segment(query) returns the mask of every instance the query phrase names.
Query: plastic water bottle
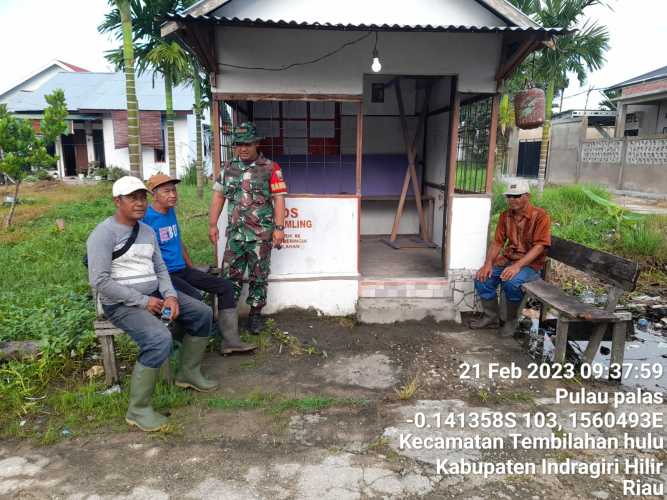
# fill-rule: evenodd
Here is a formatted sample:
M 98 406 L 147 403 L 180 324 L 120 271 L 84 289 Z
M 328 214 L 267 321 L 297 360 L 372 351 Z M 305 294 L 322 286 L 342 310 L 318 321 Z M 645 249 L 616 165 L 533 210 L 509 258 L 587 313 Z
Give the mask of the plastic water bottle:
M 160 318 L 165 324 L 169 324 L 171 321 L 171 307 L 167 307 L 162 310 L 161 318 Z
M 537 318 L 531 318 L 530 336 L 533 337 L 537 336 L 539 332 L 539 319 Z

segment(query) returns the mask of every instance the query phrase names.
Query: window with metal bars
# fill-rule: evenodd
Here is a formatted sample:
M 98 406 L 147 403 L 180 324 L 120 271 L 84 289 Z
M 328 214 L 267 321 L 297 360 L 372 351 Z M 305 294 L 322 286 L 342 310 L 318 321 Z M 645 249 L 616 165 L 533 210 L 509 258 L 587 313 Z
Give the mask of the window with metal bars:
M 468 193 L 486 193 L 486 184 L 489 138 L 491 121 L 492 97 L 485 97 L 477 98 L 462 102 L 460 109 L 457 152 L 456 179 L 455 187 L 457 192 Z
M 259 101 L 247 103 L 232 103 L 233 111 L 228 115 L 223 112 L 223 161 L 233 159 L 233 150 L 231 134 L 233 125 L 248 120 L 255 122 L 258 135 L 263 138 L 258 147 L 260 152 L 280 165 L 290 192 L 306 194 L 353 194 L 355 190 L 355 116 L 343 116 L 341 103 L 329 101 Z

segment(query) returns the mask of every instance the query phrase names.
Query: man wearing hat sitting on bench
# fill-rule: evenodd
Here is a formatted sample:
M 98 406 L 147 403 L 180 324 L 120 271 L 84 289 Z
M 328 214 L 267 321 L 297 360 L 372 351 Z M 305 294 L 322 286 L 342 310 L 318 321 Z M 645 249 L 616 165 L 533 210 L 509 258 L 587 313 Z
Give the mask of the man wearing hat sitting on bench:
M 200 271 L 194 267 L 182 239 L 179 225 L 176 216 L 175 207 L 179 201 L 176 185 L 181 181 L 164 174 L 160 173 L 149 177 L 148 186 L 154 201 L 148 208 L 142 221 L 152 227 L 155 232 L 161 252 L 173 284 L 176 289 L 193 297 L 200 297 L 199 289 L 218 296 L 218 319 L 217 324 L 222 340 L 220 354 L 230 354 L 236 352 L 247 352 L 255 350 L 256 346 L 243 343 L 239 337 L 238 318 L 233 286 L 229 280 Z
M 483 314 L 481 318 L 470 323 L 470 327 L 475 329 L 500 327 L 500 318 L 497 291 L 499 285 L 506 297 L 506 315 L 505 322 L 499 332 L 502 337 L 511 337 L 516 329 L 518 318 L 518 309 L 524 295 L 521 286 L 525 283 L 538 279 L 546 261 L 547 250 L 551 243 L 551 225 L 550 218 L 546 211 L 531 204 L 528 180 L 521 179 L 511 183 L 505 193 L 509 209 L 501 213 L 497 225 L 494 239 L 489 247 L 484 265 L 476 274 L 475 289 L 482 302 Z
M 189 331 L 183 338 L 179 368 L 175 380 L 176 385 L 202 391 L 215 390 L 219 384 L 204 377 L 201 372 L 201 361 L 208 343 L 212 320 L 212 311 L 207 305 L 182 293 L 178 294 L 173 287 L 153 230 L 140 221 L 147 209 L 147 189 L 137 177 L 125 176 L 116 181 L 111 188 L 116 209 L 115 214 L 98 224 L 87 239 L 87 254 L 90 285 L 99 295 L 106 318 L 116 327 L 126 332 L 139 346 L 139 356 L 133 370 L 126 421 L 144 431 L 158 431 L 168 422 L 166 417 L 154 411 L 151 401 L 161 365 L 170 357 L 172 349 L 172 336 L 165 323 L 174 320 L 182 324 Z

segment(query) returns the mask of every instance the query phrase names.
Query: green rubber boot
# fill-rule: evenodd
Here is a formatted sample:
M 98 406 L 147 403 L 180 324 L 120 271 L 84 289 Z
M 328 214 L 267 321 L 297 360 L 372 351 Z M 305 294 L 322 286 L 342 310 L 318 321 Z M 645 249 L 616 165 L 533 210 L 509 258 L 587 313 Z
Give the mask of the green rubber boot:
M 166 417 L 154 411 L 151 404 L 151 400 L 159 374 L 159 368 L 149 368 L 137 362 L 133 370 L 131 381 L 128 410 L 126 414 L 126 421 L 129 425 L 137 427 L 143 431 L 148 432 L 158 431 L 167 424 L 168 421 Z
M 250 352 L 256 349 L 256 346 L 243 343 L 240 339 L 238 325 L 238 315 L 236 307 L 227 309 L 220 309 L 218 317 L 218 328 L 222 339 L 220 351 L 221 355 L 231 354 L 237 352 Z
M 209 337 L 197 337 L 186 334 L 183 339 L 181 351 L 180 367 L 175 379 L 175 385 L 180 387 L 193 389 L 202 392 L 206 392 L 214 390 L 218 387 L 218 383 L 207 379 L 201 374 L 201 363 L 204 353 L 209 341 Z

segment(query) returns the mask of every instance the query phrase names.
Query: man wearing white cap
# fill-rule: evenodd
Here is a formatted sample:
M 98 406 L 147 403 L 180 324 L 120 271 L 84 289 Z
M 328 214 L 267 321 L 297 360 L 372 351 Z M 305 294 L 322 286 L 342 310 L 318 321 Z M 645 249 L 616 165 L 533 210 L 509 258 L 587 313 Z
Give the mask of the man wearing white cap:
M 176 385 L 209 392 L 217 387 L 217 383 L 207 379 L 201 374 L 200 365 L 211 332 L 212 312 L 207 305 L 184 294 L 178 294 L 173 287 L 159 249 L 155 234 L 151 227 L 140 222 L 147 209 L 147 189 L 139 179 L 127 175 L 116 181 L 111 189 L 117 213 L 97 225 L 87 240 L 88 267 L 90 284 L 99 294 L 105 315 L 115 326 L 124 331 L 138 344 L 140 352 L 132 374 L 127 422 L 145 431 L 157 431 L 167 423 L 167 419 L 153 410 L 151 402 L 160 367 L 172 351 L 171 333 L 160 317 L 168 321 L 176 320 L 192 333 L 184 335 L 179 372 L 176 377 Z
M 516 328 L 519 304 L 523 298 L 522 285 L 539 278 L 546 259 L 547 250 L 551 243 L 551 224 L 549 215 L 543 209 L 533 206 L 530 201 L 530 191 L 528 181 L 522 179 L 511 182 L 504 194 L 510 208 L 500 214 L 494 239 L 489 247 L 484 265 L 476 274 L 475 289 L 482 302 L 483 317 L 470 323 L 471 328 L 497 328 L 500 323 L 497 289 L 499 285 L 506 297 L 506 320 L 499 332 L 502 337 L 512 337 Z

